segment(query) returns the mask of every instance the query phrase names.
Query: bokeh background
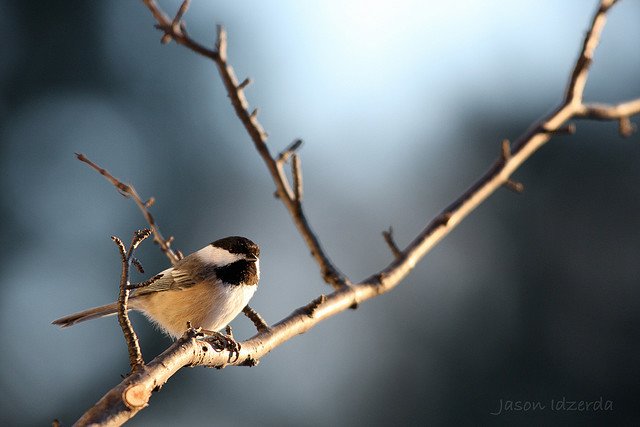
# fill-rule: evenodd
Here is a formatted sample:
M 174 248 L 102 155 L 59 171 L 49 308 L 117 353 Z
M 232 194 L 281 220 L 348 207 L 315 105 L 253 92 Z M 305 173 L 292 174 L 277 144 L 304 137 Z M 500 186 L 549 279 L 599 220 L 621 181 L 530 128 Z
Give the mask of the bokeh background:
M 640 136 L 620 139 L 615 123 L 579 122 L 576 136 L 557 136 L 515 174 L 527 186 L 523 196 L 500 189 L 424 259 L 397 290 L 325 322 L 273 351 L 256 368 L 184 369 L 172 378 L 130 425 L 466 425 L 473 424 L 588 425 L 639 424 L 640 280 Z M 175 246 L 187 254 L 225 235 L 242 234 L 262 245 L 262 282 L 251 305 L 273 323 L 328 289 L 281 204 L 273 196 L 274 185 L 231 108 L 213 64 L 177 45 L 162 46 L 150 14 L 140 2 L 28 1 L 0 1 L 0 139 L 1 333 L 0 418 L 2 425 L 46 425 L 56 418 L 70 425 L 128 371 L 126 347 L 114 317 L 60 330 L 49 324 L 57 316 L 114 300 L 121 265 L 110 235 L 126 238 L 145 224 L 135 205 L 72 155 L 80 151 L 158 202 L 152 209 L 164 233 L 176 236 Z M 194 1 L 186 19 L 191 35 L 208 45 L 215 41 L 215 23 L 225 23 L 229 33 L 229 57 L 240 79 L 251 75 L 255 83 L 246 92 L 270 135 L 269 146 L 275 153 L 299 136 L 305 140 L 302 152 L 307 214 L 331 257 L 356 282 L 383 267 L 392 259 L 379 232 L 393 224 L 398 243 L 405 246 L 425 224 L 475 180 L 497 156 L 502 138 L 516 139 L 532 122 L 558 104 L 597 1 L 321 1 Z M 615 102 L 640 96 L 640 2 L 628 0 L 613 9 L 585 92 L 588 101 Z M 493 417 L 501 399 L 541 401 L 611 399 L 614 411 L 594 413 L 540 411 Z M 152 359 L 171 343 L 140 316 L 133 317 L 147 359 Z M 148 242 L 139 254 L 149 273 L 166 268 L 167 260 Z M 253 335 L 252 325 L 242 317 L 232 323 L 240 339 Z M 171 14 L 179 3 L 161 2 Z

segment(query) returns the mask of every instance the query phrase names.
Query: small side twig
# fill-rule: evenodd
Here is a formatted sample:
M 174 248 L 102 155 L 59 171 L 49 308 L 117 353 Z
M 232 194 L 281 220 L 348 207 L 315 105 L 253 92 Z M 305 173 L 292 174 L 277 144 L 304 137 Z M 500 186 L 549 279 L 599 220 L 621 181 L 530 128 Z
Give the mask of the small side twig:
M 514 179 L 508 179 L 504 182 L 504 186 L 508 189 L 516 193 L 520 194 L 524 192 L 524 186 L 521 182 L 513 180 Z
M 393 255 L 396 259 L 400 259 L 402 256 L 402 252 L 399 248 L 395 242 L 393 235 L 393 228 L 390 226 L 388 230 L 382 231 L 383 238 L 391 251 Z
M 288 161 L 290 157 L 300 149 L 303 143 L 303 139 L 296 139 L 288 146 L 281 152 L 279 154 L 276 159 L 276 163 L 282 164 Z
M 142 355 L 138 339 L 128 316 L 128 300 L 132 288 L 141 287 L 139 284 L 133 287 L 130 284 L 130 267 L 133 263 L 133 253 L 140 243 L 151 235 L 151 230 L 147 229 L 143 229 L 135 232 L 128 250 L 126 250 L 122 240 L 116 236 L 111 237 L 118 247 L 122 263 L 122 270 L 119 290 L 118 305 L 118 321 L 120 325 L 127 343 L 131 372 L 135 371 L 140 367 L 144 365 L 144 361 Z M 159 278 L 160 275 L 140 284 L 146 286 Z M 137 259 L 136 264 L 140 264 Z
M 252 321 L 256 328 L 258 332 L 265 332 L 270 329 L 264 318 L 252 308 L 248 305 L 242 309 L 243 314 Z
M 237 87 L 238 90 L 242 90 L 249 86 L 252 82 L 253 81 L 249 78 L 245 78 Z
M 635 124 L 631 122 L 630 118 L 627 116 L 623 116 L 618 120 L 618 124 L 619 134 L 623 137 L 629 137 L 635 132 L 637 128 Z
M 141 263 L 137 258 L 133 257 L 131 259 L 131 264 L 137 269 L 139 273 L 144 274 L 144 269 Z
M 504 162 L 507 162 L 511 157 L 511 144 L 509 140 L 505 138 L 502 142 L 501 147 L 501 157 Z

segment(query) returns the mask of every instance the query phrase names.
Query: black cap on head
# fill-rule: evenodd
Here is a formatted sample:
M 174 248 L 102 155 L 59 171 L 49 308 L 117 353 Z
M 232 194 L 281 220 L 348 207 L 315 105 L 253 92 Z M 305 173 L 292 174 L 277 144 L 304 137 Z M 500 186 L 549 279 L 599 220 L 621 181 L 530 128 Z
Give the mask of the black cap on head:
M 218 247 L 226 250 L 231 253 L 238 254 L 243 254 L 249 256 L 253 255 L 257 258 L 260 254 L 260 250 L 259 246 L 250 240 L 244 237 L 240 236 L 232 236 L 224 238 L 215 241 L 210 244 L 213 246 Z

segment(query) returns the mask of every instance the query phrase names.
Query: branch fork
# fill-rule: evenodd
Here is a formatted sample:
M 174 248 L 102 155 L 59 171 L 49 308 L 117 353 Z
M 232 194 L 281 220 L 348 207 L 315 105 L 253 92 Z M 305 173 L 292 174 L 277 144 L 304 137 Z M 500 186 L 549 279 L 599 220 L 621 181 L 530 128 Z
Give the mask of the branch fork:
M 151 235 L 151 229 L 143 229 L 135 232 L 127 251 L 121 239 L 116 236 L 112 236 L 111 238 L 117 246 L 121 257 L 122 267 L 117 308 L 118 321 L 120 325 L 127 343 L 131 372 L 134 372 L 145 364 L 144 363 L 138 339 L 128 316 L 128 301 L 131 290 L 137 289 L 148 286 L 152 284 L 159 279 L 162 275 L 157 275 L 148 280 L 138 284 L 130 285 L 130 269 L 131 265 L 135 266 L 140 272 L 144 272 L 141 263 L 133 255 L 139 244 Z

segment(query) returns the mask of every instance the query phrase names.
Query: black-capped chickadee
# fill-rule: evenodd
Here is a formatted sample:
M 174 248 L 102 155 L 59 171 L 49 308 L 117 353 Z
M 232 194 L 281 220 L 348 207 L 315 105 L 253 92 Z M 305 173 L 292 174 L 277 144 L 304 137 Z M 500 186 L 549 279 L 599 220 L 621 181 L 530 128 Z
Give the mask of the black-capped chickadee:
M 236 236 L 232 236 L 218 240 L 177 262 L 175 266 L 161 272 L 162 277 L 147 287 L 133 290 L 129 300 L 129 307 L 141 312 L 166 333 L 178 339 L 184 333 L 188 320 L 195 326 L 211 331 L 218 331 L 224 327 L 241 312 L 256 291 L 259 278 L 259 246 L 247 238 Z M 51 323 L 67 327 L 83 321 L 115 314 L 117 310 L 117 303 L 93 308 L 58 319 Z

